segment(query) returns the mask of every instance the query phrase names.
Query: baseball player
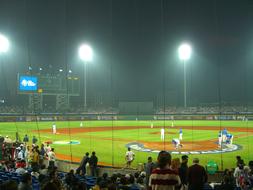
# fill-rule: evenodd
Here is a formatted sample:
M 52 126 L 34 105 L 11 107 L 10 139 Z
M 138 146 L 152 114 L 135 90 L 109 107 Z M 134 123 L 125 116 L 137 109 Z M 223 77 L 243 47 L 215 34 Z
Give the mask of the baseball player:
M 173 140 L 172 138 L 172 143 L 175 149 L 179 149 L 178 148 L 183 146 L 180 144 L 180 140 L 176 138 L 174 138 Z
M 56 124 L 54 123 L 53 122 L 52 129 L 53 134 L 56 134 L 57 130 L 56 128 Z
M 183 133 L 182 128 L 180 128 L 179 133 L 179 140 L 182 140 L 183 138 Z
M 220 131 L 218 135 L 218 147 L 221 147 L 222 145 L 222 132 Z
M 165 137 L 165 129 L 163 128 L 161 128 L 161 140 L 163 141 Z

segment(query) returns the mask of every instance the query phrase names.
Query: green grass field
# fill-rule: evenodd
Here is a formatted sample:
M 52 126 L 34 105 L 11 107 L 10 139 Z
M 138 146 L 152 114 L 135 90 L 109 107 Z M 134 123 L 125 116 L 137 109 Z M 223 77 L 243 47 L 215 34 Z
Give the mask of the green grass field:
M 75 140 L 81 141 L 79 145 L 65 145 L 53 144 L 52 147 L 55 147 L 56 153 L 64 154 L 68 156 L 72 155 L 73 158 L 81 158 L 85 152 L 97 151 L 96 152 L 100 162 L 118 167 L 123 167 L 125 163 L 124 157 L 126 150 L 126 144 L 132 142 L 144 142 L 157 143 L 161 142 L 160 137 L 160 127 L 167 127 L 171 134 L 166 135 L 164 145 L 171 144 L 171 138 L 177 138 L 180 126 L 189 126 L 189 129 L 183 129 L 183 141 L 196 142 L 204 140 L 212 140 L 217 139 L 219 130 L 221 130 L 226 127 L 234 127 L 239 129 L 231 133 L 234 135 L 234 144 L 242 145 L 242 149 L 232 152 L 226 153 L 189 155 L 190 163 L 193 157 L 200 157 L 201 164 L 205 164 L 209 161 L 214 161 L 218 163 L 220 169 L 230 168 L 235 166 L 235 156 L 240 154 L 246 163 L 253 158 L 253 133 L 249 130 L 253 130 L 253 122 L 249 121 L 245 122 L 241 121 L 202 121 L 197 120 L 181 121 L 174 121 L 175 128 L 169 128 L 171 125 L 171 121 L 152 121 L 154 125 L 154 128 L 150 128 L 151 121 L 144 121 L 140 120 L 138 121 L 85 121 L 82 129 L 89 130 L 85 132 L 71 133 L 71 130 L 75 128 L 80 128 L 80 121 L 74 121 L 56 122 L 58 132 L 63 128 L 67 128 L 70 133 L 64 134 L 60 133 L 54 136 L 49 130 L 48 132 L 36 131 L 39 130 L 47 129 L 51 130 L 53 122 L 0 122 L 0 134 L 9 136 L 13 139 L 15 139 L 15 133 L 18 132 L 21 139 L 22 140 L 25 134 L 29 134 L 30 142 L 34 134 L 39 139 L 39 143 L 50 140 L 52 141 Z M 138 163 L 142 163 L 146 162 L 148 156 L 152 156 L 155 160 L 158 153 L 135 151 L 136 158 L 132 166 L 137 167 Z M 93 131 L 94 129 L 99 127 L 110 127 L 110 130 L 102 131 Z M 122 126 L 132 127 L 133 128 L 122 130 L 115 130 Z M 212 127 L 212 130 L 203 130 L 205 127 Z M 246 128 L 246 131 L 240 131 L 240 128 Z M 180 157 L 181 155 L 173 155 L 173 157 Z

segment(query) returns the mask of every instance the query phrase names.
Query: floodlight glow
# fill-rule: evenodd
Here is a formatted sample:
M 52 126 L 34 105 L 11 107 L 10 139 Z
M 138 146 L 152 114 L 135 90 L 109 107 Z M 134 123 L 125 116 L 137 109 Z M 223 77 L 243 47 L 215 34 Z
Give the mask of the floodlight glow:
M 42 71 L 43 70 L 40 66 L 39 70 Z
M 63 69 L 59 69 L 59 72 L 63 72 Z
M 86 44 L 84 44 L 80 46 L 79 51 L 79 55 L 80 59 L 86 62 L 89 61 L 93 60 L 92 59 L 93 52 L 90 46 Z
M 9 42 L 8 37 L 7 39 L 4 35 L 0 34 L 0 53 L 3 52 L 4 53 L 8 51 L 9 47 Z
M 69 70 L 69 73 L 72 73 L 72 70 Z
M 186 60 L 190 59 L 192 50 L 190 45 L 188 44 L 183 44 L 179 47 L 178 51 L 180 60 L 181 59 L 182 60 Z

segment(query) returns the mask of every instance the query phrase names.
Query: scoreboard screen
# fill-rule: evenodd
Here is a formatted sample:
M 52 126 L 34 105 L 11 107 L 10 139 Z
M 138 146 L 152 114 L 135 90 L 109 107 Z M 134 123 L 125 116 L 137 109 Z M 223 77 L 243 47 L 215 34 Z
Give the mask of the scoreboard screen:
M 19 79 L 19 90 L 22 91 L 26 91 L 30 92 L 33 91 L 37 91 L 38 87 L 38 78 L 35 76 L 20 76 Z
M 80 93 L 80 81 L 78 77 L 73 77 L 75 76 L 69 77 L 57 75 L 30 75 L 32 76 L 22 74 L 18 74 L 18 93 L 21 94 L 40 93 L 44 94 L 45 95 L 49 95 L 68 94 L 74 96 L 78 96 Z

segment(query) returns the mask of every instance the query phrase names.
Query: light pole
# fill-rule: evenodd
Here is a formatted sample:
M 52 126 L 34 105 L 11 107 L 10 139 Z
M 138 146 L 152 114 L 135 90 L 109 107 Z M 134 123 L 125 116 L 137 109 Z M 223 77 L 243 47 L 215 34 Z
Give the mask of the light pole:
M 87 102 L 86 98 L 87 100 L 86 93 L 87 95 L 86 84 L 86 75 L 87 71 L 85 70 L 87 70 L 86 66 L 87 68 L 86 64 L 92 61 L 93 53 L 92 49 L 89 45 L 85 44 L 84 44 L 79 47 L 79 58 L 83 61 L 84 65 L 84 107 L 85 111 L 87 107 Z
M 186 43 L 185 43 L 181 45 L 180 45 L 178 49 L 178 52 L 180 60 L 182 60 L 184 65 L 184 106 L 186 109 L 187 105 L 187 90 L 186 73 L 186 64 L 187 60 L 189 60 L 190 59 L 192 50 L 190 45 Z

